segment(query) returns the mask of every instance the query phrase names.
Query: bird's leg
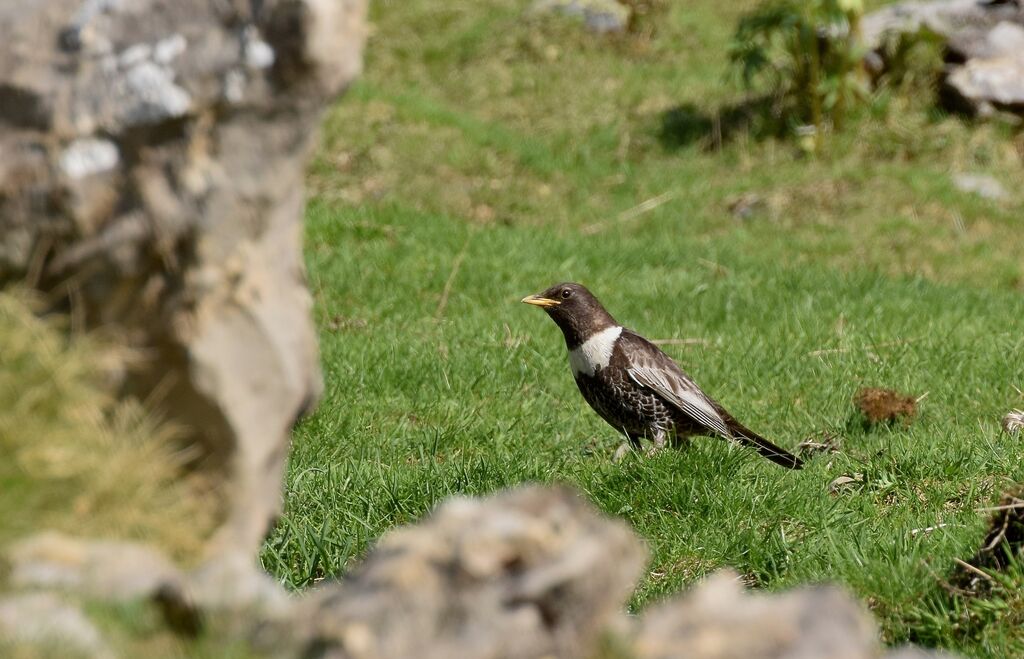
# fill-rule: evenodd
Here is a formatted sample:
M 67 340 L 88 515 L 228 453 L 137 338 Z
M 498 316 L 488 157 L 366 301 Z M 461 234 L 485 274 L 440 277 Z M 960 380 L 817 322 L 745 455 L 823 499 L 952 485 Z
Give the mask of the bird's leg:
M 666 446 L 667 438 L 667 432 L 663 429 L 659 428 L 654 431 L 651 443 L 651 445 L 645 453 L 649 456 L 653 455 L 664 448 Z

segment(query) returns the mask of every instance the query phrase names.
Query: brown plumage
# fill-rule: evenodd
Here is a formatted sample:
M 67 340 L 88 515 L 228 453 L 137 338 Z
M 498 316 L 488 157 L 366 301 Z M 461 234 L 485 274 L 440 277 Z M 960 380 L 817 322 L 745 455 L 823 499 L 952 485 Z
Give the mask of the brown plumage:
M 524 298 L 522 302 L 543 308 L 563 332 L 575 381 L 587 402 L 605 421 L 624 434 L 633 446 L 638 447 L 642 438 L 650 439 L 656 448 L 661 448 L 671 438 L 683 438 L 693 435 L 713 435 L 748 446 L 776 464 L 795 469 L 803 468 L 798 458 L 742 425 L 718 403 L 710 397 L 668 356 L 655 345 L 638 334 L 619 325 L 594 296 L 583 285 L 564 283 L 553 286 L 542 293 Z

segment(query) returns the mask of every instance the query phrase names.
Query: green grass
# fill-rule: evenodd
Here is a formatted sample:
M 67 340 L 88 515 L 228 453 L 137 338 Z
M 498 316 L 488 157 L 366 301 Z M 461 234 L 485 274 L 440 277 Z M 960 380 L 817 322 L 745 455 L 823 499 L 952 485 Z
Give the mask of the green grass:
M 985 518 L 976 511 L 1024 476 L 1019 443 L 999 433 L 998 418 L 1021 401 L 1024 298 L 1020 192 L 997 204 L 953 190 L 951 172 L 988 172 L 1008 184 L 1021 174 L 1020 140 L 1000 125 L 974 125 L 931 111 L 924 99 L 881 98 L 815 159 L 804 157 L 790 142 L 739 134 L 717 147 L 708 139 L 683 144 L 665 131 L 667 112 L 686 103 L 710 115 L 742 97 L 727 79 L 726 46 L 737 15 L 752 2 L 676 2 L 649 42 L 593 38 L 569 21 L 524 18 L 524 2 L 377 1 L 366 74 L 326 119 L 323 145 L 309 173 L 314 195 L 308 211 L 307 260 L 321 334 L 326 392 L 318 411 L 296 431 L 287 484 L 286 512 L 262 554 L 265 566 L 294 588 L 346 572 L 381 533 L 419 518 L 448 495 L 485 493 L 526 481 L 574 483 L 603 511 L 626 518 L 649 543 L 653 559 L 631 605 L 638 610 L 721 567 L 734 567 L 760 588 L 777 589 L 825 579 L 845 583 L 876 612 L 888 642 L 914 641 L 992 658 L 1024 653 L 1019 574 L 1001 597 L 967 604 L 951 600 L 940 585 L 956 558 L 972 556 L 984 532 Z M 698 440 L 687 450 L 610 464 L 619 437 L 587 408 L 571 380 L 560 333 L 542 313 L 517 301 L 560 280 L 579 280 L 593 289 L 622 323 L 652 338 L 695 338 L 701 342 L 665 349 L 743 422 L 786 447 L 825 430 L 842 435 L 842 450 L 792 474 L 718 440 Z M 851 400 L 859 386 L 882 385 L 925 397 L 915 424 L 866 430 L 854 416 Z M 743 192 L 760 195 L 764 209 L 744 221 L 730 215 L 729 202 Z M 830 496 L 830 480 L 857 473 L 863 479 L 854 489 Z M 629 211 L 655 197 L 663 203 L 641 214 Z M 929 534 L 912 530 L 946 524 Z

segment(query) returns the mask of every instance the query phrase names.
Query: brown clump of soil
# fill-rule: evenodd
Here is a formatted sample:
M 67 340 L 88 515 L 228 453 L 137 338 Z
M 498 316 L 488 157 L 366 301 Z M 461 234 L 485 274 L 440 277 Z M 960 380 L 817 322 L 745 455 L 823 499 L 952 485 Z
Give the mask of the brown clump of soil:
M 917 400 L 912 396 L 908 396 L 889 389 L 877 388 L 861 388 L 854 398 L 855 404 L 870 425 L 901 420 L 905 423 L 909 423 L 917 414 Z
M 1004 494 L 998 505 L 994 507 L 988 532 L 978 552 L 969 561 L 959 561 L 951 580 L 953 586 L 970 594 L 984 594 L 992 584 L 991 578 L 984 571 L 1003 571 L 1013 563 L 1024 558 L 1024 486 L 1019 486 L 1013 490 Z

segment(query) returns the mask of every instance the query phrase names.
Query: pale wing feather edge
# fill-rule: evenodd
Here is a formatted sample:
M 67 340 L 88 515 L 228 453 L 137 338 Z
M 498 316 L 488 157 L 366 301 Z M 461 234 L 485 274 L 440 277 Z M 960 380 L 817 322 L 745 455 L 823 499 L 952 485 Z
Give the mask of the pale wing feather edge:
M 663 369 L 649 367 L 645 365 L 635 365 L 627 369 L 628 376 L 639 385 L 653 390 L 668 402 L 711 430 L 728 439 L 732 439 L 733 435 L 714 407 L 695 385 L 685 386 L 689 383 L 681 382 L 675 373 L 666 373 Z

